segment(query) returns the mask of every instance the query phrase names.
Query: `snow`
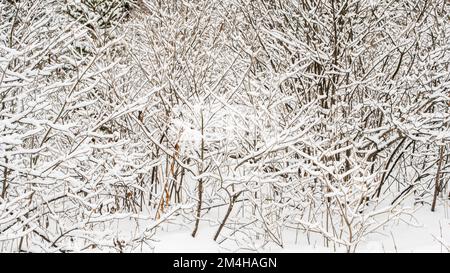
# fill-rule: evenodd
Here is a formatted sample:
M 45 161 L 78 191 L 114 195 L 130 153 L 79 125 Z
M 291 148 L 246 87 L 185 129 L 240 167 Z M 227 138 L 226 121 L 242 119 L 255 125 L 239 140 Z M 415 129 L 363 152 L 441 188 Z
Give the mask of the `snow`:
M 387 252 L 448 252 L 450 244 L 450 213 L 444 211 L 443 207 L 434 212 L 431 212 L 429 206 L 424 206 L 419 208 L 412 216 L 405 216 L 393 223 L 384 226 L 379 232 L 379 234 L 373 234 L 367 237 L 367 242 L 361 244 L 359 251 L 369 251 L 374 244 L 382 248 L 378 249 Z M 447 206 L 450 205 L 450 201 L 447 201 Z M 440 241 L 446 245 L 444 247 Z
M 309 5 L 298 5 L 294 0 L 274 1 L 250 1 L 220 0 L 170 1 L 136 0 L 71 0 L 65 1 L 42 0 L 38 1 L 0 1 L 0 252 L 342 252 L 448 252 L 450 244 L 449 206 L 450 150 L 449 64 L 450 10 L 445 0 L 437 0 L 430 6 L 426 0 L 418 0 L 415 8 L 400 1 L 310 1 Z
M 161 253 L 172 253 L 176 252 L 189 253 L 208 252 L 212 253 L 217 252 L 222 252 L 219 245 L 211 239 L 211 237 L 207 230 L 202 229 L 194 239 L 188 231 L 170 231 L 162 232 L 158 237 L 158 241 L 154 243 L 154 252 Z
M 389 252 L 407 253 L 414 252 L 448 252 L 450 245 L 450 216 L 449 211 L 445 212 L 442 207 L 435 212 L 431 212 L 429 206 L 420 206 L 413 215 L 403 216 L 398 220 L 385 225 L 375 233 L 371 234 L 358 245 L 356 252 L 368 253 Z M 234 248 L 233 250 L 232 244 L 221 245 L 212 240 L 215 228 L 207 225 L 202 226 L 196 238 L 192 237 L 189 229 L 168 225 L 157 232 L 154 239 L 153 248 L 149 251 L 157 253 L 170 253 L 177 252 L 196 253 L 205 252 L 216 253 L 234 251 L 242 252 L 242 249 Z M 341 247 L 334 248 L 324 246 L 323 239 L 315 238 L 313 234 L 309 242 L 306 235 L 290 230 L 285 237 L 285 244 L 283 248 L 277 246 L 271 245 L 259 249 L 258 252 L 296 253 L 309 252 L 345 252 L 345 248 Z M 450 205 L 450 201 L 448 201 L 447 207 Z

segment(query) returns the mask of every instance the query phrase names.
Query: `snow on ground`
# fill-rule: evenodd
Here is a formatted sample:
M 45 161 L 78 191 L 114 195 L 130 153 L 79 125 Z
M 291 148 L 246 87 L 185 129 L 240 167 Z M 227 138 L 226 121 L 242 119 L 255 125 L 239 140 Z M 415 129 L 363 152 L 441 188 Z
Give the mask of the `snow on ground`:
M 190 230 L 182 229 L 184 230 L 165 232 L 158 236 L 159 242 L 155 242 L 155 252 L 161 252 L 165 253 L 176 252 L 190 253 L 203 252 L 222 252 L 220 245 L 213 241 L 210 234 L 207 233 L 206 230 L 200 231 L 195 238 L 191 237 Z
M 356 252 L 450 252 L 450 214 L 448 208 L 450 201 L 446 204 L 439 207 L 435 212 L 431 212 L 429 206 L 419 206 L 413 215 L 403 215 L 400 220 L 393 221 L 378 230 L 377 232 L 370 235 L 362 242 L 357 247 Z M 205 224 L 200 227 L 199 232 L 195 239 L 191 235 L 191 230 L 186 227 L 180 228 L 166 226 L 155 235 L 152 252 L 185 252 L 189 253 L 206 252 L 227 252 L 231 250 L 233 244 L 220 245 L 212 240 L 216 228 Z M 309 242 L 306 235 L 292 231 L 287 231 L 284 238 L 285 242 L 284 248 L 272 245 L 262 248 L 259 252 L 345 252 L 344 248 L 325 247 L 323 239 L 310 237 Z M 242 252 L 241 248 L 234 251 Z
M 450 242 L 450 219 L 448 209 L 444 206 L 437 208 L 436 212 L 431 212 L 429 206 L 422 206 L 416 211 L 413 216 L 405 216 L 401 218 L 404 221 L 397 221 L 381 229 L 378 234 L 371 234 L 360 247 L 358 251 L 372 252 L 449 252 Z M 447 200 L 447 208 L 449 203 Z

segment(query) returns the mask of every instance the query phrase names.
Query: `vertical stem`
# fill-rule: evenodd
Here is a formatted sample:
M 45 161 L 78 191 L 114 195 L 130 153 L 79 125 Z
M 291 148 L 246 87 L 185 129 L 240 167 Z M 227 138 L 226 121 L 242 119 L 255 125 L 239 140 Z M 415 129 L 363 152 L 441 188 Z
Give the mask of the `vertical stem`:
M 439 158 L 438 167 L 435 180 L 435 186 L 434 195 L 432 203 L 431 211 L 434 212 L 435 210 L 437 198 L 440 191 L 440 179 L 442 163 L 444 156 L 443 158 L 444 150 L 444 145 L 441 145 L 440 147 L 439 154 Z
M 3 183 L 1 197 L 3 199 L 7 198 L 6 197 L 7 184 L 8 168 L 6 167 L 4 167 L 3 176 Z M 8 159 L 9 158 L 5 157 L 5 163 L 8 163 Z
M 218 229 L 214 237 L 214 241 L 216 241 L 228 218 L 238 197 L 240 193 L 239 193 L 235 195 L 234 195 L 230 198 L 230 202 L 226 213 L 223 220 Z
M 198 181 L 198 200 L 196 218 L 195 227 L 192 233 L 192 237 L 195 237 L 197 232 L 200 220 L 202 204 L 203 186 L 203 180 L 201 177 Z M 201 112 L 201 133 L 202 137 L 201 142 L 201 164 L 199 172 L 200 176 L 203 172 L 204 151 L 204 144 L 205 146 L 204 139 L 204 125 L 203 112 Z

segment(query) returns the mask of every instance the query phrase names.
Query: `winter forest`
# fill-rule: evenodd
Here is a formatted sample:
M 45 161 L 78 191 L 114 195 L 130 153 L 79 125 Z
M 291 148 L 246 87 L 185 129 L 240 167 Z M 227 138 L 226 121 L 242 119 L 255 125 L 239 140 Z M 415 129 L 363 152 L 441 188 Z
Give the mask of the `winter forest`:
M 29 0 L 0 0 L 0 252 L 374 252 L 450 252 L 450 2 L 445 0 Z

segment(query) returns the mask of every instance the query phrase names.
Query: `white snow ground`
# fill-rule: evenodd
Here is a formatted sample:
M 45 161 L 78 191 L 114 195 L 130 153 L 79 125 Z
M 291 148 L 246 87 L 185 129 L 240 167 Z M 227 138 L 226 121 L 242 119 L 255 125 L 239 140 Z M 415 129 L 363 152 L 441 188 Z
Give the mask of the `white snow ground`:
M 430 211 L 430 207 L 426 205 L 418 207 L 414 215 L 403 215 L 400 220 L 393 221 L 378 230 L 377 232 L 370 235 L 357 247 L 356 252 L 450 252 L 450 218 L 449 210 L 450 200 L 445 204 L 441 204 L 434 213 Z M 241 252 L 247 250 L 237 248 L 233 243 L 220 245 L 212 240 L 216 227 L 209 227 L 208 224 L 202 224 L 196 238 L 190 237 L 191 230 L 187 228 L 182 228 L 171 226 L 166 226 L 157 232 L 152 243 L 153 249 L 148 249 L 145 251 L 166 253 L 169 252 L 184 252 L 188 253 L 207 252 L 224 252 L 237 251 Z M 345 252 L 344 248 L 325 247 L 322 239 L 315 240 L 311 238 L 309 244 L 306 237 L 300 233 L 296 236 L 294 231 L 286 234 L 284 238 L 285 242 L 285 246 L 281 248 L 277 246 L 270 246 L 260 249 L 261 252 Z

